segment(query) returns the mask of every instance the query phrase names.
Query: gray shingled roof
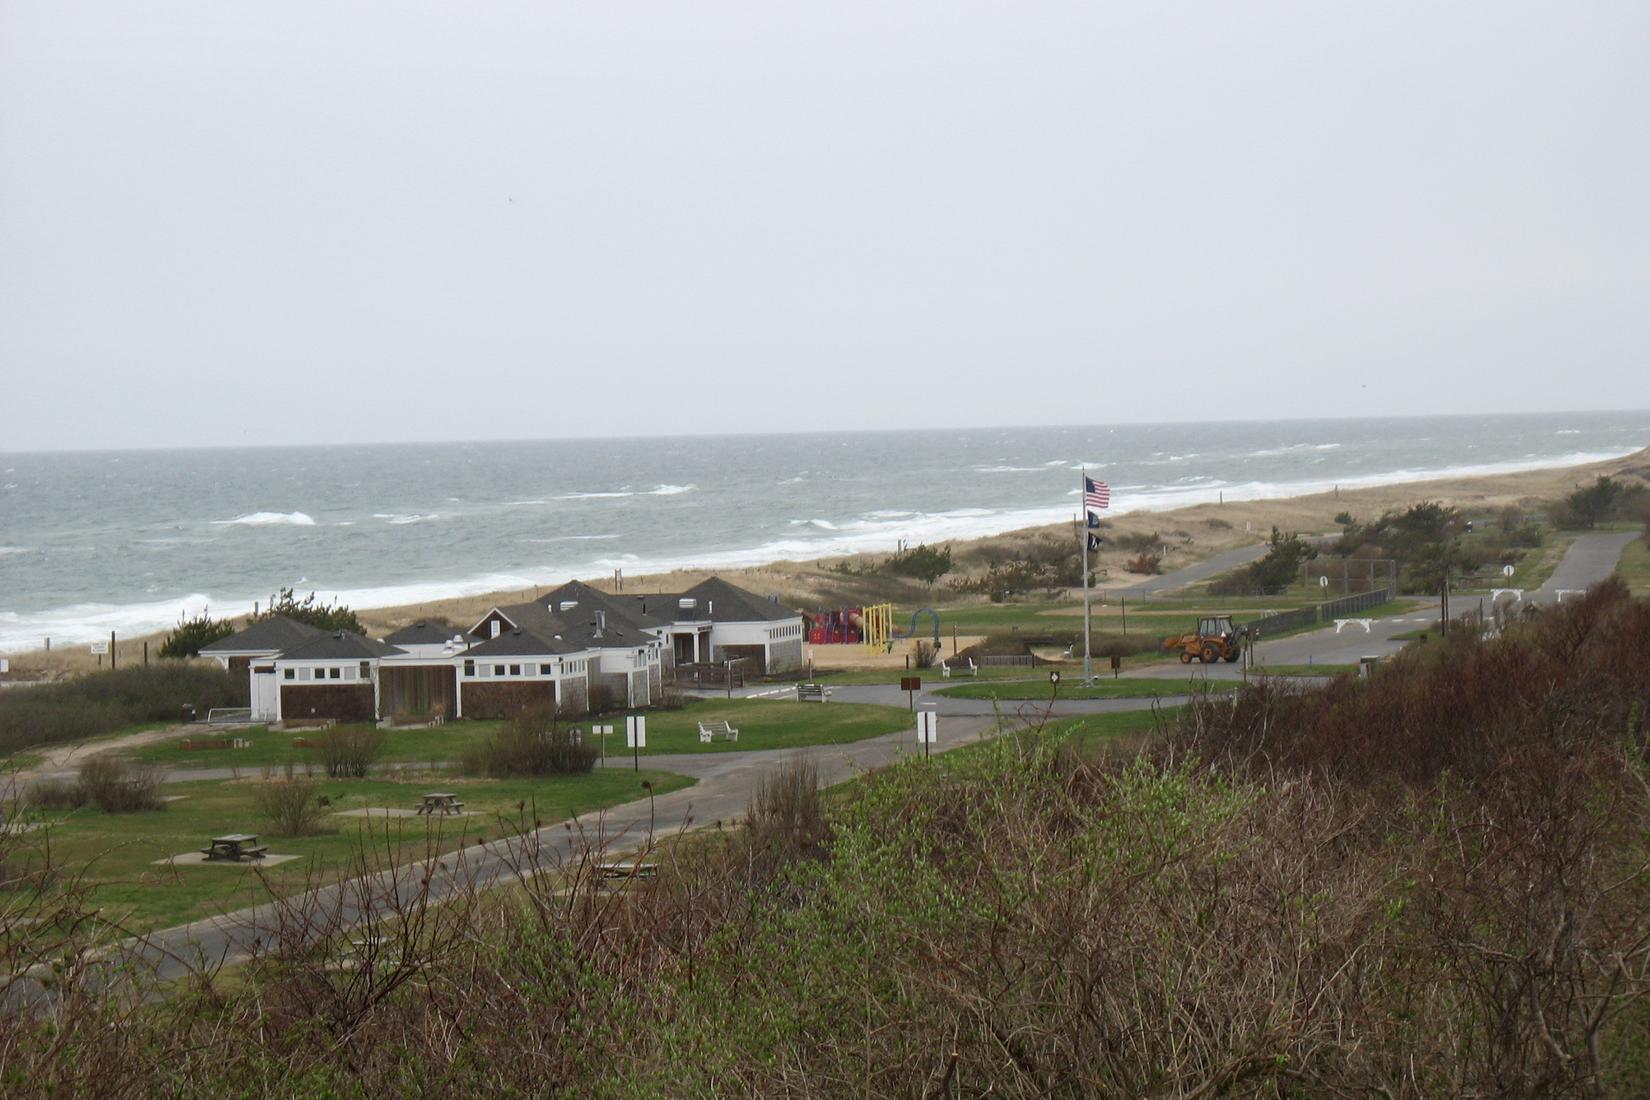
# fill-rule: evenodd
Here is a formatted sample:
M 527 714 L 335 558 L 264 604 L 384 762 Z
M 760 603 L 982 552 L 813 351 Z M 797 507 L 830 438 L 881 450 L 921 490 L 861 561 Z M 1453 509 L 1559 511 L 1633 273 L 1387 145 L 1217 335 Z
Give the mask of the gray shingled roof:
M 777 621 L 798 618 L 799 612 L 735 586 L 717 577 L 711 577 L 688 589 L 682 596 L 698 599 L 698 612 L 715 622 Z
M 544 637 L 531 630 L 517 630 L 503 631 L 498 637 L 477 644 L 461 652 L 464 658 L 473 658 L 560 655 L 581 652 L 585 647 L 550 637 Z
M 426 644 L 443 644 L 449 641 L 456 635 L 462 635 L 463 631 L 441 620 L 431 620 L 418 622 L 399 629 L 386 636 L 383 641 L 391 645 Z
M 348 631 L 340 631 L 332 633 L 322 633 L 280 653 L 280 660 L 342 660 L 374 658 L 404 653 L 396 647 Z
M 254 652 L 277 653 L 325 632 L 309 625 L 283 616 L 274 616 L 255 623 L 233 635 L 201 647 L 200 653 L 208 656 L 219 653 Z

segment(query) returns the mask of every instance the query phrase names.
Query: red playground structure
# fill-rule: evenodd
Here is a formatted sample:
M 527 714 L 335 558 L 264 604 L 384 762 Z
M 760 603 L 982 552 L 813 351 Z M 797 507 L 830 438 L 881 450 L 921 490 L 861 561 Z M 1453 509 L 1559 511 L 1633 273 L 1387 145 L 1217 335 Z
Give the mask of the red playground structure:
M 808 634 L 810 643 L 816 645 L 849 644 L 861 644 L 864 640 L 864 621 L 862 608 L 853 607 L 834 610 L 823 610 L 812 613 L 804 613 L 808 623 Z

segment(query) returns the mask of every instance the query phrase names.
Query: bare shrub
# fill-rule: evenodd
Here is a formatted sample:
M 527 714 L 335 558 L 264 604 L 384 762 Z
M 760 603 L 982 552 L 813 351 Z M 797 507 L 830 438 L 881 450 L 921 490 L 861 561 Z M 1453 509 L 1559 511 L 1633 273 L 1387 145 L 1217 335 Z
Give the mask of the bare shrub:
M 45 810 L 67 810 L 78 809 L 87 803 L 86 791 L 79 782 L 66 780 L 46 780 L 35 783 L 27 789 L 25 797 L 30 808 Z
M 466 750 L 461 765 L 466 773 L 494 777 L 586 774 L 591 771 L 599 754 L 597 747 L 584 741 L 574 730 L 557 722 L 556 708 L 547 704 L 521 711 L 490 737 Z
M 386 741 L 386 733 L 371 726 L 356 725 L 334 727 L 311 739 L 316 756 L 332 778 L 363 778 L 382 755 Z
M 322 825 L 326 811 L 319 798 L 316 781 L 297 776 L 293 765 L 288 762 L 282 775 L 276 776 L 267 772 L 257 792 L 257 804 L 264 816 L 270 820 L 272 835 L 291 837 L 313 835 L 324 831 Z
M 1161 556 L 1147 552 L 1142 552 L 1125 563 L 1124 568 L 1129 572 L 1148 575 L 1154 575 L 1161 572 Z
M 934 666 L 937 656 L 937 647 L 931 642 L 918 640 L 915 645 L 915 651 L 912 662 L 914 667 L 920 669 L 927 669 Z
M 99 754 L 86 759 L 79 768 L 79 785 L 87 801 L 106 813 L 126 813 L 162 809 L 164 805 L 159 794 L 163 776 L 156 766 L 129 762 L 108 754 Z
M 828 832 L 816 765 L 806 759 L 792 759 L 762 774 L 751 796 L 746 822 L 751 844 L 757 849 L 786 856 L 819 856 Z

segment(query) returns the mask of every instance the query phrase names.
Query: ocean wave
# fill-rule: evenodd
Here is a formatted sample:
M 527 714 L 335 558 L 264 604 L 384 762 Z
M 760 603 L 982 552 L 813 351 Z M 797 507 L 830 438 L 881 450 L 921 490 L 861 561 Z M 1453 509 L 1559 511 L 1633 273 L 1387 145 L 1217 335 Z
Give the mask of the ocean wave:
M 626 489 L 613 491 L 577 492 L 555 496 L 555 500 L 577 500 L 623 498 L 635 496 L 636 492 Z
M 1339 443 L 1299 443 L 1269 448 L 1252 451 L 1238 457 L 1244 458 L 1265 457 L 1280 457 L 1307 451 L 1322 451 L 1338 449 L 1343 445 Z
M 440 513 L 418 513 L 398 514 L 374 513 L 373 518 L 387 521 L 391 525 L 407 525 L 424 522 L 434 521 L 440 518 Z
M 521 541 L 532 544 L 551 544 L 567 542 L 596 541 L 612 540 L 622 537 L 618 534 L 614 533 L 602 534 L 568 535 L 544 538 L 526 538 Z
M 35 612 L 0 611 L 0 652 L 14 652 L 39 649 L 49 637 L 53 646 L 82 644 L 97 640 L 106 640 L 112 630 L 119 638 L 146 634 L 173 626 L 182 617 L 192 617 L 210 609 L 214 615 L 235 614 L 252 609 L 250 600 L 241 608 L 220 607 L 206 594 L 194 593 L 170 599 L 126 604 L 82 603 Z
M 1006 465 L 996 466 L 976 466 L 972 468 L 975 472 L 985 473 L 1043 472 L 1044 467 L 1026 467 Z
M 691 492 L 696 487 L 691 485 L 682 485 L 662 484 L 644 495 L 659 496 L 671 496 Z
M 0 546 L 0 556 L 7 555 L 29 553 L 28 549 L 24 547 L 12 546 Z
M 300 511 L 285 513 L 260 511 L 241 515 L 233 519 L 212 521 L 216 525 L 265 526 L 314 526 L 316 522 L 310 515 Z
M 1554 435 L 1569 435 L 1580 434 L 1580 430 L 1576 429 L 1560 429 L 1555 431 Z

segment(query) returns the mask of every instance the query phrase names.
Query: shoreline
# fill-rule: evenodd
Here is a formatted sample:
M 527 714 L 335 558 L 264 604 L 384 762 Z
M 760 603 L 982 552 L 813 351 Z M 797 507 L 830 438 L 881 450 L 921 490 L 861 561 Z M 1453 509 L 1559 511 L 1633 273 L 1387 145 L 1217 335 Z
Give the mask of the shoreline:
M 1140 508 L 1106 515 L 1109 539 L 1158 533 L 1166 572 L 1234 547 L 1263 541 L 1273 527 L 1310 534 L 1334 529 L 1334 515 L 1348 510 L 1362 520 L 1427 499 L 1470 508 L 1532 507 L 1550 501 L 1597 476 L 1635 473 L 1650 481 L 1650 447 L 1621 456 L 1575 464 L 1391 481 L 1362 479 L 1330 487 L 1293 495 L 1199 502 L 1161 509 Z M 934 586 L 853 572 L 885 557 L 893 546 L 806 558 L 778 558 L 754 564 L 720 566 L 709 564 L 625 575 L 623 591 L 629 593 L 676 592 L 714 573 L 753 591 L 801 607 L 826 607 L 884 600 L 965 603 L 981 599 Z M 476 619 L 494 604 L 527 599 L 561 581 L 514 588 L 497 588 L 419 601 L 354 606 L 369 633 L 380 635 L 423 618 Z M 970 572 L 1031 543 L 1070 536 L 1071 520 L 1030 525 L 977 537 L 927 540 L 930 545 L 950 545 L 960 572 Z M 77 671 L 96 666 L 85 642 L 9 653 L 15 668 L 72 667 Z M 1133 552 L 1109 548 L 1096 556 L 1097 590 L 1125 587 L 1143 579 L 1121 568 Z M 122 663 L 139 658 L 145 641 L 155 647 L 169 628 L 118 639 Z M 614 590 L 612 573 L 578 578 L 606 591 Z M 737 557 L 753 551 L 727 551 Z

